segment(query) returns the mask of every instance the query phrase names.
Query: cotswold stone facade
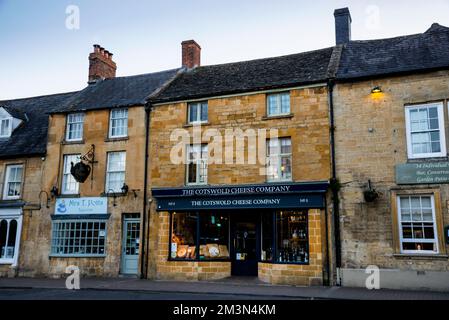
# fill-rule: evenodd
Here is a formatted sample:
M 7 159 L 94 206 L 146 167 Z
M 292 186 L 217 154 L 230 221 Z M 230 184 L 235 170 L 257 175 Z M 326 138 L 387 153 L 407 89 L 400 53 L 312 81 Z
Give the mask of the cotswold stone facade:
M 202 130 L 215 129 L 224 137 L 225 129 L 279 129 L 279 137 L 292 137 L 292 182 L 311 182 L 328 181 L 330 177 L 330 162 L 328 104 L 327 87 L 318 85 L 309 87 L 284 90 L 290 92 L 291 116 L 267 118 L 267 93 L 257 93 L 221 98 L 204 99 L 208 102 L 208 122 L 202 125 Z M 175 129 L 184 129 L 193 134 L 193 127 L 186 125 L 188 102 L 156 105 L 152 107 L 150 127 L 151 136 L 150 143 L 150 181 L 152 188 L 167 188 L 182 187 L 186 185 L 186 165 L 176 164 L 170 160 L 170 153 L 179 141 L 171 141 L 170 136 Z M 218 261 L 205 262 L 169 261 L 170 216 L 168 212 L 157 211 L 157 198 L 151 207 L 149 241 L 149 277 L 159 279 L 195 280 L 224 278 L 231 275 L 231 261 L 222 262 Z M 325 241 L 325 215 L 326 210 L 308 210 L 309 222 L 310 264 L 300 266 L 285 264 L 265 263 L 259 262 L 259 279 L 274 284 L 318 285 L 323 283 L 323 273 L 327 256 Z M 242 186 L 250 184 L 266 184 L 266 176 L 260 174 L 260 169 L 266 170 L 258 164 L 223 164 L 209 164 L 207 186 Z M 249 149 L 247 139 L 244 146 L 245 152 Z M 203 136 L 202 143 L 207 143 L 209 139 Z M 239 216 L 247 214 L 243 210 Z M 230 217 L 232 222 L 233 216 L 231 212 Z
M 334 93 L 336 130 L 335 134 L 337 174 L 341 184 L 340 198 L 342 253 L 342 280 L 344 285 L 364 286 L 364 268 L 370 265 L 378 266 L 381 270 L 381 286 L 396 288 L 422 288 L 445 289 L 449 288 L 448 278 L 449 270 L 447 251 L 449 247 L 445 244 L 444 229 L 449 223 L 448 207 L 449 189 L 448 184 L 431 184 L 397 185 L 395 174 L 395 166 L 407 163 L 431 163 L 437 161 L 447 161 L 447 155 L 438 158 L 409 159 L 407 153 L 406 107 L 440 101 L 444 106 L 444 132 L 447 138 L 448 130 L 449 71 L 440 71 L 414 75 L 383 78 L 374 80 L 344 83 L 337 84 Z M 401 252 L 399 235 L 397 195 L 435 195 L 436 224 L 437 240 L 439 248 L 437 254 L 416 253 L 410 254 Z M 363 192 L 368 189 L 369 179 L 373 188 L 380 193 L 379 199 L 372 203 L 366 203 Z M 383 92 L 371 94 L 371 89 L 376 86 L 380 86 Z
M 78 154 L 84 155 L 91 149 L 91 145 L 95 144 L 95 162 L 92 173 L 85 182 L 79 184 L 79 193 L 72 195 L 60 195 L 57 199 L 75 200 L 79 197 L 102 197 L 106 193 L 105 184 L 107 157 L 108 152 L 121 151 L 126 151 L 126 164 L 125 181 L 130 189 L 139 189 L 135 197 L 131 191 L 125 196 L 118 196 L 114 201 L 112 193 L 108 195 L 108 202 L 107 209 L 110 216 L 107 222 L 106 249 L 104 257 L 55 257 L 51 255 L 52 227 L 51 217 L 55 214 L 55 203 L 52 199 L 49 209 L 42 207 L 41 211 L 34 212 L 33 216 L 29 219 L 29 230 L 26 234 L 32 234 L 24 249 L 19 274 L 23 276 L 45 276 L 60 277 L 65 275 L 66 267 L 73 265 L 79 267 L 82 275 L 89 276 L 108 276 L 115 277 L 119 275 L 121 264 L 123 225 L 123 215 L 128 214 L 136 214 L 140 218 L 143 211 L 143 195 L 144 149 L 140 147 L 145 144 L 145 130 L 144 123 L 145 111 L 143 107 L 128 108 L 128 136 L 123 139 L 108 139 L 108 134 L 110 110 L 100 110 L 85 113 L 83 139 L 80 143 L 72 143 L 65 141 L 66 131 L 66 114 L 54 114 L 50 116 L 48 142 L 47 146 L 48 154 L 43 167 L 42 186 L 43 190 L 51 190 L 54 185 L 62 191 L 63 160 L 65 155 Z

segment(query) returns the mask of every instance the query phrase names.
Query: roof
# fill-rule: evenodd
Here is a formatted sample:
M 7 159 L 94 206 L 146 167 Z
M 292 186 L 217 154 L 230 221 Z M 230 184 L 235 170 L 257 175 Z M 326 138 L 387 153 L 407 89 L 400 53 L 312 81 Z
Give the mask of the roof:
M 163 91 L 150 100 L 154 103 L 191 99 L 255 91 L 317 83 L 327 80 L 329 62 L 333 52 L 333 47 L 319 50 L 284 56 L 224 64 L 199 67 L 180 73 Z
M 13 131 L 10 138 L 0 139 L 0 158 L 9 158 L 36 155 L 44 155 L 46 151 L 48 124 L 48 115 L 46 112 L 57 110 L 63 102 L 75 93 L 68 93 L 13 100 L 4 101 L 0 101 L 0 106 L 4 106 L 9 113 L 13 110 L 14 116 L 23 115 L 24 119 L 23 123 Z
M 348 79 L 364 78 L 396 74 L 405 73 L 410 73 L 445 68 L 449 68 L 449 28 L 440 25 L 435 23 L 425 33 L 378 40 L 358 41 L 351 41 L 344 46 L 337 75 L 337 79 L 343 80 Z
M 102 80 L 88 86 L 71 97 L 59 108 L 53 113 L 62 113 L 78 111 L 84 111 L 111 108 L 120 107 L 127 107 L 145 104 L 147 99 L 158 91 L 171 80 L 174 78 L 180 69 L 173 69 L 164 71 L 133 76 L 120 77 Z

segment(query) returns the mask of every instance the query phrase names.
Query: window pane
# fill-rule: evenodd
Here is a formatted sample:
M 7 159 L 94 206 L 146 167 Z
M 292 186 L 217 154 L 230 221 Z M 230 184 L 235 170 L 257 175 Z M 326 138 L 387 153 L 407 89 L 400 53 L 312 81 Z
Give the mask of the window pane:
M 11 125 L 10 119 L 2 119 L 0 122 L 0 136 L 4 136 L 2 137 L 9 136 L 10 134 L 10 123 Z
M 189 107 L 189 116 L 190 114 L 189 122 L 194 122 L 198 121 L 198 105 L 196 104 L 190 104 Z
M 269 95 L 268 98 L 268 114 L 271 115 L 275 115 L 280 113 L 278 95 Z
M 200 223 L 200 259 L 208 260 L 229 259 L 229 219 L 228 215 L 224 214 L 205 213 L 201 214 Z
M 1 220 L 0 223 L 0 258 L 5 258 L 6 252 L 6 241 L 8 229 L 8 222 L 5 220 Z
M 6 253 L 6 258 L 12 259 L 14 256 L 16 242 L 17 230 L 17 221 L 15 220 L 11 220 L 9 224 L 9 232 L 7 248 Z
M 438 107 L 433 106 L 431 107 L 422 107 L 413 109 L 409 109 L 411 135 L 412 153 L 416 155 L 430 153 L 438 153 L 442 152 L 440 127 L 439 124 L 439 120 Z
M 126 109 L 116 109 L 118 110 L 113 110 L 111 113 L 111 137 L 120 137 L 127 136 L 128 132 L 128 110 Z
M 65 155 L 64 158 L 63 176 L 62 187 L 62 193 L 65 194 L 77 194 L 79 191 L 79 184 L 72 175 L 71 172 L 71 167 L 73 162 L 73 166 L 74 165 L 79 162 L 80 162 L 80 155 Z
M 281 95 L 281 113 L 285 114 L 290 113 L 290 94 L 288 93 L 286 93 Z
M 121 192 L 122 187 L 125 182 L 126 160 L 126 152 L 112 152 L 108 154 L 108 160 L 106 182 L 106 188 L 107 188 L 106 192 Z
M 206 122 L 208 119 L 208 104 L 206 103 L 202 103 L 201 106 L 201 118 L 200 120 L 204 122 Z
M 273 262 L 273 212 L 265 212 L 262 216 L 262 242 L 261 261 Z
M 196 242 L 197 234 L 196 234 L 198 218 L 195 213 L 172 213 L 172 234 L 171 239 L 170 254 L 171 258 L 176 259 L 180 259 L 191 260 L 196 259 Z
M 284 263 L 308 263 L 309 259 L 308 237 L 308 218 L 307 211 L 300 211 L 296 212 L 290 211 L 281 211 L 276 214 L 276 225 L 277 231 L 276 238 L 277 254 L 276 261 Z
M 70 140 L 81 140 L 83 135 L 83 130 L 84 114 L 69 114 L 67 117 L 67 139 Z

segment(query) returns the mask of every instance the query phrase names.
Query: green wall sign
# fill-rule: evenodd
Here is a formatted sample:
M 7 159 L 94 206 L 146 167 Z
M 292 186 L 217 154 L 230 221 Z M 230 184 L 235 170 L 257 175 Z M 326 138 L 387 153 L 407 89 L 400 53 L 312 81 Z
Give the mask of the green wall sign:
M 396 183 L 400 185 L 401 184 L 442 184 L 449 183 L 449 162 L 429 162 L 425 163 L 415 163 L 396 165 Z

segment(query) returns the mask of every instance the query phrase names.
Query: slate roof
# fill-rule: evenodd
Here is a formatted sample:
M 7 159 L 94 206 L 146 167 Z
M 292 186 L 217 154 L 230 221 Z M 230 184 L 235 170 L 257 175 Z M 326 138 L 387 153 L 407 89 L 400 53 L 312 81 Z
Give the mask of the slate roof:
M 6 111 L 14 118 L 26 121 L 27 119 L 26 113 L 19 110 L 15 108 L 5 105 L 0 104 L 0 108 L 1 107 Z
M 378 40 L 358 41 L 352 41 L 345 45 L 342 54 L 337 75 L 337 79 L 343 80 L 347 79 L 366 78 L 387 75 L 406 73 L 410 73 L 435 69 L 449 68 L 449 28 L 440 25 L 435 23 L 425 33 Z
M 316 83 L 325 81 L 327 78 L 329 62 L 334 48 L 327 48 L 319 50 L 284 56 L 232 63 L 199 67 L 183 72 L 160 93 L 151 99 L 152 103 L 156 103 L 186 99 L 190 99 L 271 89 Z
M 59 108 L 53 113 L 62 113 L 120 107 L 127 107 L 145 104 L 147 98 L 159 91 L 162 87 L 175 77 L 180 69 L 173 69 L 154 73 L 108 79 L 103 80 L 89 86 L 75 94 L 70 98 Z
M 58 109 L 65 100 L 72 96 L 75 93 L 69 93 L 52 95 L 29 98 L 4 101 L 0 101 L 0 106 L 5 106 L 9 113 L 12 109 L 15 114 L 14 117 L 22 114 L 24 122 L 17 128 L 13 132 L 10 138 L 0 138 L 0 158 L 10 158 L 35 155 L 44 155 L 46 151 L 48 124 L 48 114 L 45 112 L 50 112 Z

